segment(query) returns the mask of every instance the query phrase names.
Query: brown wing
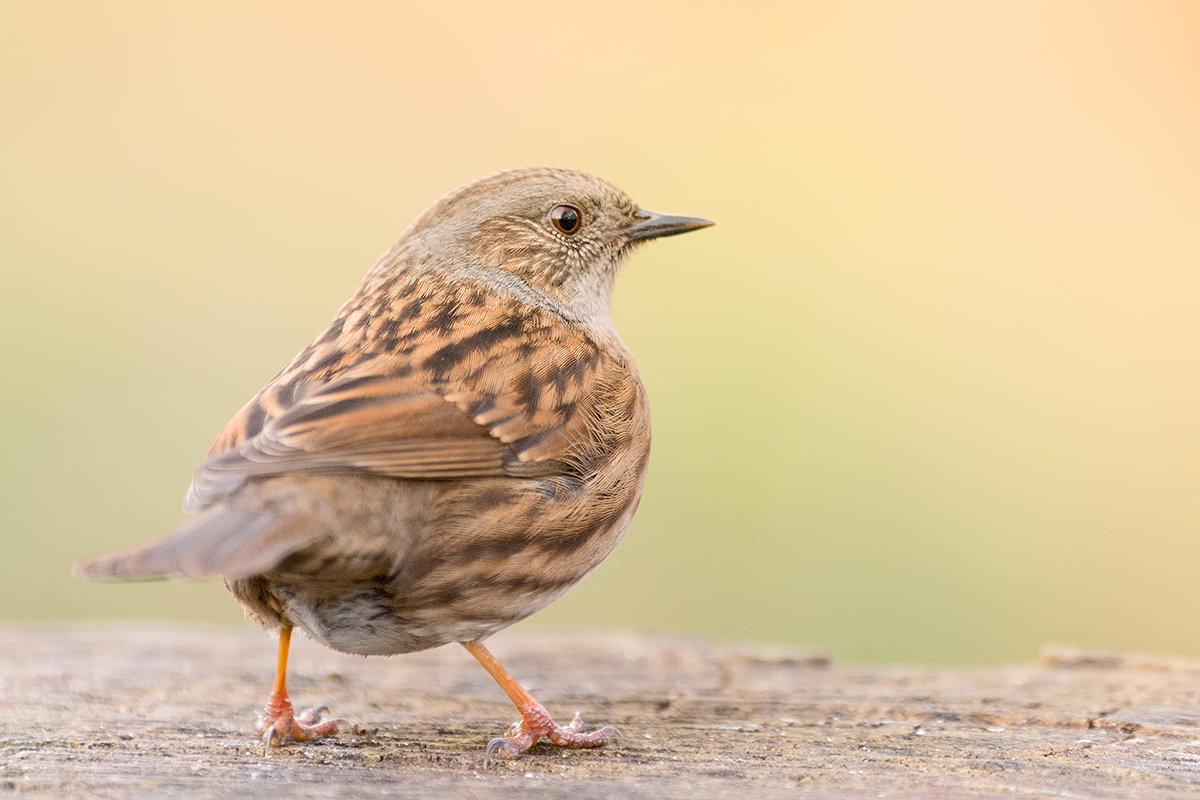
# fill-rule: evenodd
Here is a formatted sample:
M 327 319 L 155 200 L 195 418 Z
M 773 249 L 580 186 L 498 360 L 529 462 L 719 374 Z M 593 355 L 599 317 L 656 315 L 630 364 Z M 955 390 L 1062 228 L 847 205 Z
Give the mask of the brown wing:
M 251 477 L 295 472 L 366 473 L 402 478 L 435 479 L 492 475 L 543 476 L 586 469 L 596 438 L 593 388 L 616 378 L 636 379 L 617 339 L 617 358 L 608 357 L 590 334 L 549 311 L 466 284 L 428 277 L 399 287 L 377 314 L 356 306 L 342 316 L 229 423 L 194 476 L 186 504 L 189 511 L 204 509 Z

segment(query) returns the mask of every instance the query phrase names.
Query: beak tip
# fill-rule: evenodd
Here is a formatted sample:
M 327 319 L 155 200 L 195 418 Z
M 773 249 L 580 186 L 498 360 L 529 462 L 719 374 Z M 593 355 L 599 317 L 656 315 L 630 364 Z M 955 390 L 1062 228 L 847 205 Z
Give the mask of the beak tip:
M 641 209 L 634 215 L 636 221 L 626 228 L 626 234 L 630 242 L 676 235 L 715 225 L 715 222 L 704 218 L 669 214 Z

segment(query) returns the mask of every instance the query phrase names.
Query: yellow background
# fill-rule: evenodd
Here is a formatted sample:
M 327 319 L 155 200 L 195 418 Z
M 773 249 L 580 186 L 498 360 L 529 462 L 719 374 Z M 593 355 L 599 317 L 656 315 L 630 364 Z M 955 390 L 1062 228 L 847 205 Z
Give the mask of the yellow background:
M 552 162 L 601 174 L 651 209 L 713 217 L 720 227 L 649 245 L 624 270 L 614 312 L 652 395 L 655 449 L 643 506 L 626 541 L 596 574 L 529 624 L 630 625 L 829 645 L 844 660 L 963 663 L 1031 659 L 1045 640 L 1200 655 L 1200 3 L 944 1 L 940 2 L 508 4 L 6 2 L 0 19 L 0 619 L 160 617 L 238 622 L 241 612 L 219 584 L 86 585 L 67 575 L 75 557 L 141 540 L 176 523 L 191 471 L 227 418 L 324 325 L 370 265 L 423 207 L 461 182 L 500 168 Z

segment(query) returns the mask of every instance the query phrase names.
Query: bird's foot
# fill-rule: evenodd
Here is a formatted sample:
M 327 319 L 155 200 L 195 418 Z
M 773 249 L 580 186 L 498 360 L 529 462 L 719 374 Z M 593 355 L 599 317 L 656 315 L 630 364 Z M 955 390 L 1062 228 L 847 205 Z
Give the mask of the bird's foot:
M 486 751 L 485 761 L 497 758 L 508 760 L 514 759 L 543 737 L 557 745 L 572 749 L 597 747 L 605 745 L 620 734 L 614 726 L 608 726 L 589 733 L 584 733 L 584 723 L 579 714 L 566 726 L 556 725 L 546 710 L 539 703 L 522 709 L 522 719 L 512 725 L 505 737 L 498 737 L 490 742 Z
M 294 716 L 292 703 L 286 694 L 273 693 L 258 723 L 258 729 L 263 735 L 262 740 L 266 748 L 281 744 L 289 737 L 296 740 L 307 741 L 336 734 L 343 729 L 349 727 L 350 723 L 342 719 L 322 720 L 322 713 L 329 710 L 324 706 L 318 706 L 304 712 L 298 716 Z

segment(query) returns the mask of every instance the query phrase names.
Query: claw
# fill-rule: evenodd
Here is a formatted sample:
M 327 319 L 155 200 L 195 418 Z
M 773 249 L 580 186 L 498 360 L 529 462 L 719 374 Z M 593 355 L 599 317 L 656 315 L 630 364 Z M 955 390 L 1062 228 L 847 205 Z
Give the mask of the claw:
M 507 737 L 498 737 L 490 741 L 485 751 L 484 766 L 489 766 L 496 757 L 505 760 L 511 760 L 519 756 L 522 751 L 515 746 Z M 501 750 L 505 751 L 502 754 L 497 752 Z
M 273 726 L 265 729 L 262 739 L 264 748 L 263 753 L 264 756 L 268 755 L 271 746 L 279 744 L 280 735 Z

